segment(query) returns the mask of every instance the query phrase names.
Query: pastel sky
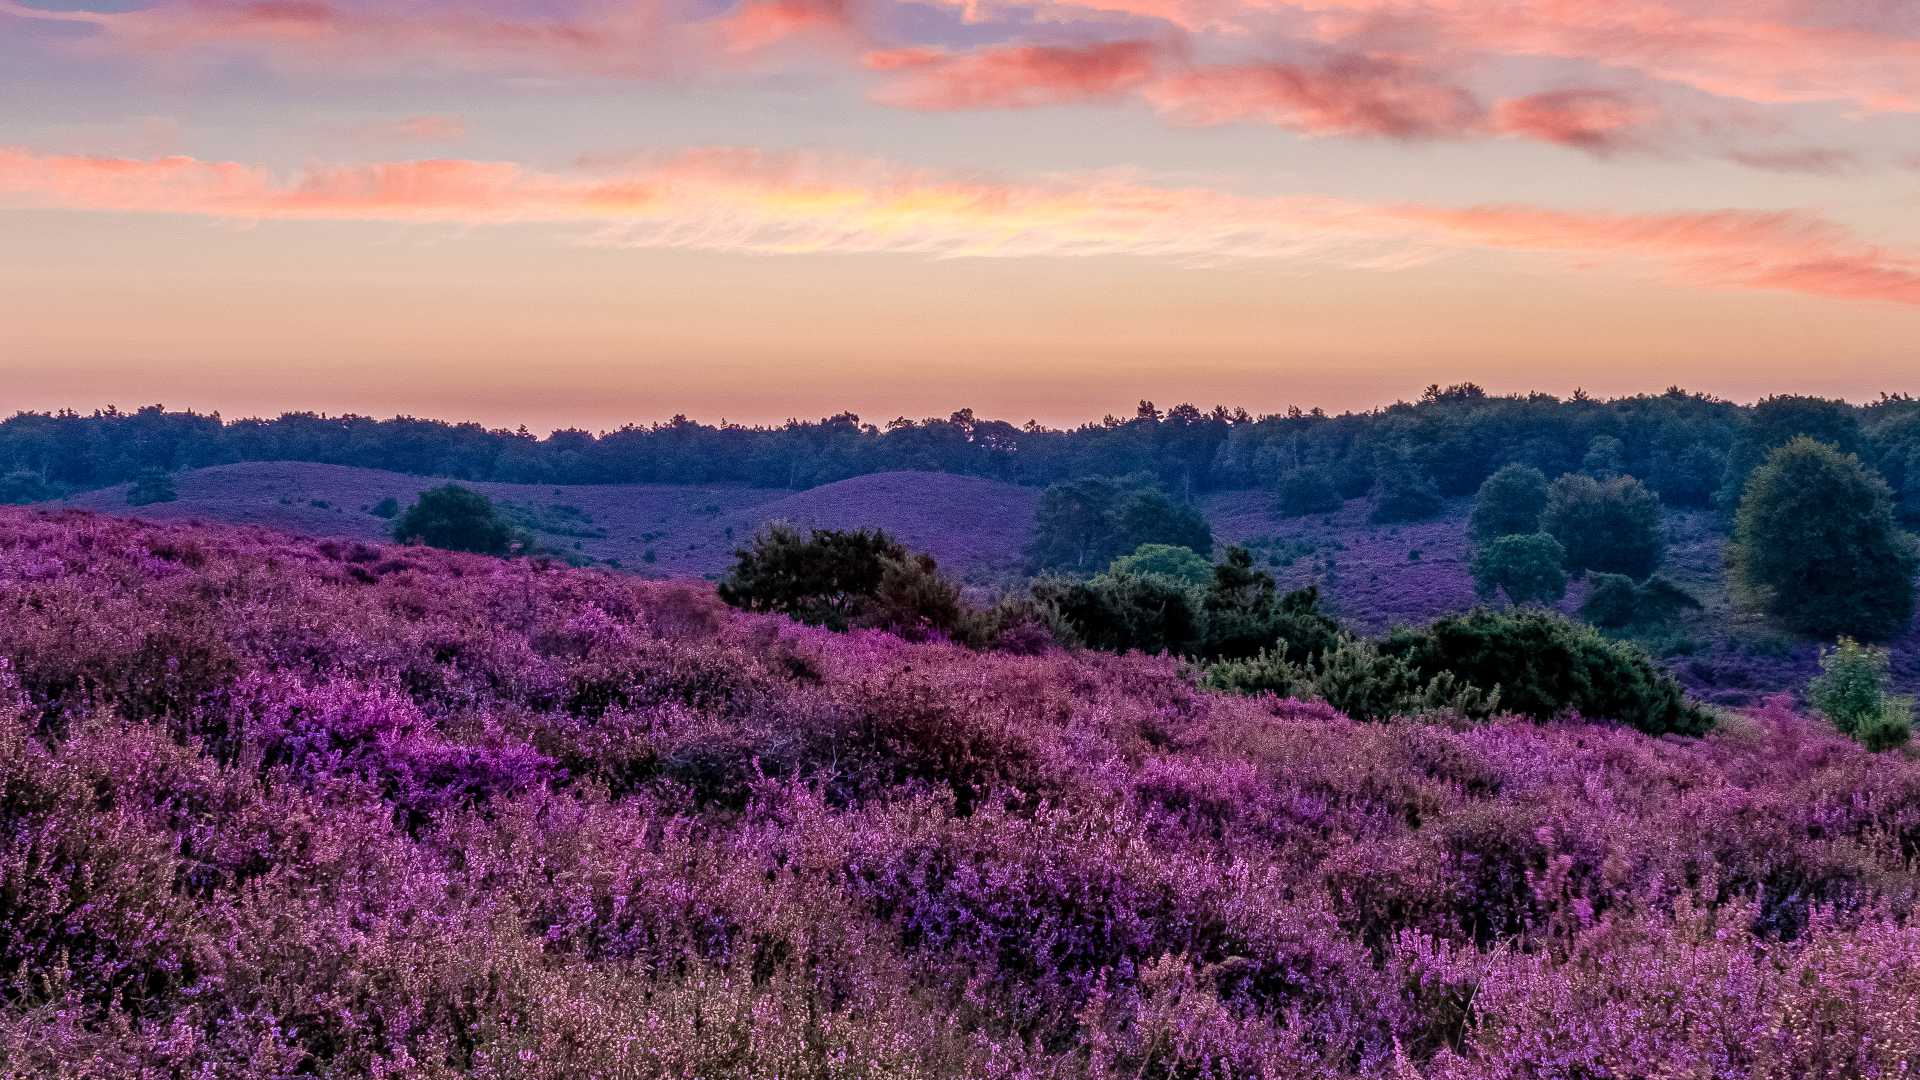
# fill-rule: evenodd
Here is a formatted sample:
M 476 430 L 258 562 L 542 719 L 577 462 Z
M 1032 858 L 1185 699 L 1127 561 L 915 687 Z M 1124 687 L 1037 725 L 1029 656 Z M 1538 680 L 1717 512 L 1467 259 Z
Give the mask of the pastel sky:
M 954 410 L 1063 424 L 1131 408 L 1134 401 L 1364 407 L 1465 378 L 1499 390 L 1634 392 L 1679 384 L 1742 400 L 1786 389 L 1863 398 L 1920 385 L 1920 4 L 1910 0 L 542 0 L 526 3 L 425 0 L 0 0 L 0 410 L 155 403 L 242 415 L 296 408 L 603 428 L 678 414 L 756 422 L 853 409 L 873 420 Z

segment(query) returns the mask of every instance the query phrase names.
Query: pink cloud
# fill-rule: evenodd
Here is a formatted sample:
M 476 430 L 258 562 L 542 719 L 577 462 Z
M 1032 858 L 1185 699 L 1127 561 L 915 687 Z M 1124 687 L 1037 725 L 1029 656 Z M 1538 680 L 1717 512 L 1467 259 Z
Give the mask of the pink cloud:
M 1378 56 L 1431 59 L 1444 57 L 1472 65 L 1499 58 L 1548 58 L 1621 71 L 1753 103 L 1842 102 L 1867 111 L 1920 112 L 1920 27 L 1907 4 L 1830 5 L 1762 0 L 1551 0 L 1396 0 L 944 0 L 982 21 L 1001 9 L 1043 13 L 1048 18 L 1069 19 L 1079 12 L 1156 19 L 1198 34 L 1234 39 L 1294 36 Z
M 719 21 L 721 34 L 730 52 L 752 52 L 798 36 L 823 35 L 834 38 L 854 38 L 856 22 L 850 0 L 749 0 Z
M 1240 121 L 1262 122 L 1317 135 L 1373 135 L 1407 139 L 1461 135 L 1480 123 L 1481 108 L 1470 93 L 1411 65 L 1351 56 L 1321 64 L 1263 63 L 1203 66 L 1172 74 L 1148 88 L 1145 96 L 1158 108 L 1183 124 L 1216 124 Z
M 1654 214 L 1602 214 L 1517 206 L 1452 207 L 1300 197 L 1254 197 L 1200 187 L 1156 185 L 1098 175 L 1019 183 L 887 164 L 719 147 L 557 174 L 500 162 L 438 160 L 317 168 L 286 179 L 256 166 L 179 157 L 140 159 L 48 155 L 0 148 L 0 205 L 39 209 L 177 214 L 224 220 L 359 220 L 477 225 L 533 221 L 589 227 L 601 244 L 770 253 L 881 252 L 953 257 L 1128 255 L 1202 264 L 1241 259 L 1275 259 L 1365 267 L 1405 266 L 1457 251 L 1495 250 L 1562 258 L 1568 267 L 1647 267 L 1668 278 L 1699 286 L 1785 291 L 1823 297 L 1920 305 L 1920 256 L 1877 249 L 1831 221 L 1806 213 L 1737 211 Z
M 1557 90 L 1498 102 L 1491 117 L 1492 128 L 1500 133 L 1602 153 L 1629 146 L 1657 116 L 1657 110 L 1650 105 L 1611 91 L 1583 90 Z
M 1158 61 L 1158 46 L 1148 41 L 1127 40 L 1080 47 L 1025 46 L 987 49 L 963 55 L 928 49 L 905 49 L 871 53 L 864 59 L 868 68 L 901 76 L 876 95 L 880 101 L 905 107 L 930 110 L 1040 106 L 1114 98 L 1145 83 L 1152 75 Z

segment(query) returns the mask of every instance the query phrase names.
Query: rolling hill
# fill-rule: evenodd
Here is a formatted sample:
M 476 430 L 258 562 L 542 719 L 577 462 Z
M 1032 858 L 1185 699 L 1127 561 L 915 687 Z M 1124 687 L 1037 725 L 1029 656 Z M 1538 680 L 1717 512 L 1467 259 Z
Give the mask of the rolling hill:
M 734 550 L 767 521 L 784 520 L 808 527 L 882 527 L 969 581 L 1001 580 L 1016 570 L 1039 494 L 1032 489 L 981 479 L 929 472 L 892 472 L 865 475 L 799 492 L 731 485 L 620 485 L 552 486 L 471 482 L 552 547 L 569 549 L 621 568 L 665 577 L 717 576 L 731 561 Z M 79 494 L 55 505 L 160 520 L 264 525 L 306 535 L 374 540 L 386 537 L 390 523 L 369 511 L 387 497 L 405 505 L 442 480 L 363 468 L 294 462 L 238 463 L 183 472 L 175 476 L 176 501 L 129 507 L 126 485 Z
M 734 550 L 767 521 L 786 520 L 803 526 L 884 528 L 970 584 L 993 587 L 1015 585 L 1040 494 L 1033 488 L 953 474 L 903 471 L 869 474 L 797 492 L 732 485 L 614 485 L 562 486 L 473 483 L 551 547 L 570 549 L 610 567 L 655 577 L 714 578 L 730 564 Z M 1433 520 L 1386 527 L 1369 524 L 1367 500 L 1353 500 L 1334 513 L 1300 518 L 1276 517 L 1266 491 L 1213 492 L 1201 501 L 1219 542 L 1247 545 L 1284 588 L 1319 585 L 1331 613 L 1369 634 L 1466 610 L 1476 605 L 1465 535 L 1465 500 Z M 441 480 L 378 470 L 308 463 L 277 462 L 228 465 L 179 473 L 176 501 L 128 507 L 126 486 L 85 493 L 54 504 L 155 520 L 261 525 L 310 536 L 384 540 L 390 523 L 368 511 L 389 496 L 404 505 Z M 1776 691 L 1801 689 L 1818 671 L 1819 644 L 1778 632 L 1764 619 L 1738 611 L 1725 590 L 1721 535 L 1706 512 L 1668 511 L 1665 572 L 1704 601 L 1705 610 L 1643 642 L 1700 698 L 1726 704 L 1751 704 Z M 1894 681 L 1905 693 L 1920 690 L 1920 629 L 1893 642 Z M 1585 591 L 1577 581 L 1559 608 L 1576 613 Z

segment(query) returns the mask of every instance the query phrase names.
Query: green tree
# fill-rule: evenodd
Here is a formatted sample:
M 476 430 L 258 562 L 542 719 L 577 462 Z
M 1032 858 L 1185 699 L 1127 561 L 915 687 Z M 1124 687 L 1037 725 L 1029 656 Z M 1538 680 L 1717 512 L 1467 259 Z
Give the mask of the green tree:
M 1662 560 L 1664 543 L 1659 499 L 1636 478 L 1620 477 L 1604 481 L 1580 474 L 1567 474 L 1552 482 L 1541 528 L 1558 540 L 1567 552 L 1566 565 L 1568 571 L 1618 573 L 1642 580 L 1653 572 Z
M 1110 573 L 1155 576 L 1186 586 L 1195 587 L 1206 584 L 1213 577 L 1213 567 L 1204 556 L 1187 547 L 1168 544 L 1142 544 L 1131 553 L 1115 559 L 1108 567 Z
M 1753 471 L 1763 463 L 1772 451 L 1803 435 L 1834 447 L 1843 453 L 1856 453 L 1863 449 L 1861 427 L 1857 411 L 1845 401 L 1793 395 L 1777 395 L 1762 399 L 1747 414 L 1735 440 L 1726 470 L 1721 495 L 1723 508 L 1736 509 Z
M 1437 488 L 1421 467 L 1404 452 L 1397 451 L 1385 454 L 1377 467 L 1372 497 L 1371 521 L 1377 524 L 1411 521 L 1432 517 L 1439 512 L 1443 503 Z
M 1270 649 L 1295 662 L 1302 662 L 1332 646 L 1340 633 L 1338 624 L 1318 610 L 1319 593 L 1315 587 L 1279 595 L 1272 575 L 1254 567 L 1251 553 L 1236 546 L 1212 570 L 1212 577 L 1200 603 L 1205 623 L 1197 652 L 1200 659 L 1249 658 Z
M 0 477 L 0 505 L 24 505 L 53 498 L 57 493 L 38 472 L 21 469 L 9 472 Z
M 1212 549 L 1211 529 L 1205 517 L 1193 505 L 1172 501 L 1150 483 L 1129 479 L 1086 478 L 1050 486 L 1042 495 L 1027 553 L 1034 569 L 1086 573 L 1108 565 L 1114 558 L 1137 550 L 1142 544 L 1165 544 L 1184 547 L 1206 556 Z
M 1487 545 L 1502 536 L 1537 533 L 1548 499 L 1549 485 L 1545 474 L 1530 465 L 1512 464 L 1499 469 L 1481 485 L 1469 518 L 1468 529 L 1470 539 L 1475 546 Z
M 1820 660 L 1822 672 L 1808 687 L 1809 702 L 1839 730 L 1875 752 L 1902 745 L 1911 738 L 1913 698 L 1890 696 L 1886 691 L 1890 660 L 1888 651 L 1859 644 L 1851 638 L 1841 637 L 1835 648 L 1823 651 Z
M 513 539 L 511 527 L 498 513 L 488 496 L 454 483 L 426 491 L 395 521 L 392 531 L 394 538 L 405 543 L 421 543 L 441 549 L 496 555 L 508 554 Z
M 1344 504 L 1332 473 L 1322 466 L 1308 465 L 1287 472 L 1281 483 L 1278 506 L 1281 513 L 1288 516 L 1303 516 L 1338 511 Z
M 1135 490 L 1122 500 L 1115 515 L 1120 551 L 1132 551 L 1144 544 L 1166 544 L 1185 547 L 1203 555 L 1211 554 L 1213 544 L 1211 527 L 1204 515 L 1191 503 L 1175 502 L 1156 489 Z
M 164 469 L 148 468 L 142 470 L 129 489 L 127 497 L 128 505 L 136 507 L 174 501 L 178 498 L 169 475 Z
M 1103 573 L 1085 582 L 1043 577 L 1031 587 L 1035 601 L 1050 611 L 1088 648 L 1118 653 L 1136 650 L 1151 654 L 1191 655 L 1200 634 L 1200 619 L 1191 590 L 1159 577 Z
M 1749 481 L 1737 512 L 1729 559 L 1735 585 L 1745 598 L 1800 632 L 1821 637 L 1848 635 L 1867 640 L 1883 640 L 1903 632 L 1913 620 L 1916 555 L 1912 539 L 1897 526 L 1889 487 L 1854 456 L 1802 436 L 1773 451 Z
M 1503 592 L 1513 604 L 1551 604 L 1565 596 L 1567 581 L 1564 565 L 1566 551 L 1558 541 L 1545 532 L 1502 536 L 1477 550 L 1472 560 L 1471 569 L 1479 596 L 1489 601 Z
M 1625 470 L 1625 446 L 1618 438 L 1608 435 L 1598 435 L 1590 441 L 1580 468 L 1587 474 L 1601 480 L 1608 480 L 1623 474 Z

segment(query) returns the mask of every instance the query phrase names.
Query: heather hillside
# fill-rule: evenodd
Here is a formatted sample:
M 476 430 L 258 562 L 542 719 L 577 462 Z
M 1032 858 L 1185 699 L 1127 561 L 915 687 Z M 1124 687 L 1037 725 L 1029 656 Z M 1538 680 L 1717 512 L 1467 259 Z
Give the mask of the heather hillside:
M 793 493 L 736 485 L 589 485 L 568 487 L 473 483 L 550 549 L 586 557 L 612 568 L 660 577 L 712 578 L 729 566 L 736 549 L 770 520 L 824 528 L 882 528 L 968 582 L 1004 588 L 1019 583 L 1039 493 L 1031 487 L 943 473 L 897 472 L 863 475 Z M 1243 489 L 1209 493 L 1198 500 L 1220 544 L 1245 544 L 1286 589 L 1318 585 L 1330 612 L 1358 630 L 1376 632 L 1471 609 L 1476 603 L 1466 519 L 1471 500 L 1451 499 L 1429 520 L 1383 525 L 1370 522 L 1371 500 L 1349 499 L 1328 514 L 1280 515 L 1270 491 Z M 174 480 L 177 500 L 130 507 L 126 485 L 74 495 L 60 505 L 153 519 L 263 525 L 311 536 L 377 541 L 386 538 L 391 522 L 368 512 L 384 498 L 405 505 L 439 480 L 386 471 L 304 463 L 272 462 L 220 466 L 181 473 Z M 1672 508 L 1663 515 L 1667 549 L 1662 571 L 1702 599 L 1706 608 L 1645 643 L 1691 690 L 1710 701 L 1750 705 L 1775 692 L 1799 690 L 1816 672 L 1820 642 L 1792 635 L 1732 602 L 1726 583 L 1723 532 L 1711 511 Z M 1892 641 L 1895 685 L 1905 693 L 1920 689 L 1920 627 Z M 1586 582 L 1576 582 L 1558 608 L 1574 615 L 1586 597 Z
M 1779 702 L 1726 716 L 1705 738 L 1648 738 L 1597 717 L 1467 724 L 1438 716 L 1359 724 L 1319 704 L 1203 693 L 1174 662 L 1050 650 L 1033 656 L 976 653 L 869 632 L 840 635 L 719 607 L 707 586 L 267 531 L 2 510 L 0 527 L 0 1073 L 9 1076 L 1381 1078 L 1902 1076 L 1920 1065 L 1919 763 L 1867 752 Z
M 495 483 L 473 483 L 547 546 L 634 571 L 680 577 L 710 576 L 725 568 L 737 547 L 770 519 L 823 527 L 883 527 L 969 579 L 1003 579 L 1017 569 L 1038 494 L 1032 489 L 986 479 L 927 472 L 891 472 L 863 475 L 794 493 L 732 484 L 619 484 L 566 486 Z M 386 538 L 389 522 L 368 512 L 386 498 L 405 505 L 442 480 L 374 469 L 296 462 L 250 462 L 186 471 L 173 478 L 176 500 L 129 507 L 127 484 L 74 495 L 61 505 L 161 520 L 191 520 L 264 525 L 309 535 L 373 540 Z

